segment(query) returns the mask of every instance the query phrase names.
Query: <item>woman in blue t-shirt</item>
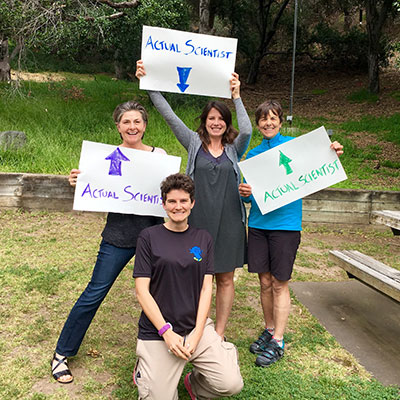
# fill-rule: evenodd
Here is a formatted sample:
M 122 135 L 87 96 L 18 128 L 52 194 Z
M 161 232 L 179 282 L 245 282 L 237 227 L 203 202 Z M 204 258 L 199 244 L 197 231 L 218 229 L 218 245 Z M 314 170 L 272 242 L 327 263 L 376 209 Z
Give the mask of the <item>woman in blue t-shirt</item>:
M 302 200 L 300 199 L 263 215 L 258 207 L 252 194 L 251 185 L 242 182 L 239 186 L 239 191 L 244 201 L 252 203 L 248 223 L 248 271 L 259 274 L 261 303 L 264 316 L 265 328 L 260 336 L 249 348 L 252 353 L 257 354 L 256 365 L 265 367 L 270 365 L 284 356 L 284 343 L 283 336 L 287 323 L 290 310 L 290 301 L 289 284 L 299 244 L 302 219 Z M 280 131 L 283 119 L 282 107 L 277 101 L 269 100 L 258 106 L 255 115 L 257 127 L 263 137 L 261 144 L 250 151 L 247 156 L 248 159 L 295 138 L 281 135 Z M 337 142 L 332 142 L 331 147 L 340 156 L 343 152 L 343 146 Z

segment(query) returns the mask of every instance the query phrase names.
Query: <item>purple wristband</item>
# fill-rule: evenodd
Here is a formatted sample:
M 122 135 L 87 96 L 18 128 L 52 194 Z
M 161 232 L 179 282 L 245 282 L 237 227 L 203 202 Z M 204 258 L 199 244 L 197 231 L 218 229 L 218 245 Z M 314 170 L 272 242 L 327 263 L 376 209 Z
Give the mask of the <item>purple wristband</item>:
M 172 324 L 168 322 L 158 331 L 159 336 L 161 336 L 169 329 L 173 329 Z

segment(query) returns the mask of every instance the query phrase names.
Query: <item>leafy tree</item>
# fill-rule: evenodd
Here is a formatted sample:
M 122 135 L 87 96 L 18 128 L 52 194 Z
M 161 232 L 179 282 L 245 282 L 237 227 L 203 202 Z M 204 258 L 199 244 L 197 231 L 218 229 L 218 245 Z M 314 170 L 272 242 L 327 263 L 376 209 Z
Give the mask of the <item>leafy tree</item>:
M 47 1 L 31 0 L 24 1 L 12 0 L 2 0 L 0 3 L 0 81 L 10 80 L 10 62 L 19 54 L 27 43 L 34 43 L 37 39 L 39 31 L 45 31 L 51 26 L 56 25 L 60 9 L 58 5 Z M 9 53 L 10 41 L 14 45 L 13 52 Z
M 343 16 L 342 30 L 347 34 L 351 29 L 353 24 L 354 18 L 354 14 L 358 13 L 363 6 L 364 0 L 305 0 L 306 5 L 303 5 L 303 11 L 305 7 L 311 7 L 315 12 L 316 18 L 317 16 L 320 24 L 322 16 L 325 22 L 329 23 L 329 20 L 332 19 L 336 22 L 342 20 L 341 16 Z
M 61 0 L 56 2 L 49 0 L 0 0 L 0 79 L 9 80 L 10 62 L 25 48 L 35 49 L 49 54 L 53 53 L 71 60 L 80 60 L 84 55 L 115 59 L 117 77 L 125 77 L 135 60 L 139 57 L 141 41 L 141 31 L 143 24 L 154 25 L 166 27 L 186 29 L 188 25 L 188 8 L 183 0 L 132 0 L 128 1 L 94 0 Z M 13 52 L 9 54 L 10 43 L 14 47 Z
M 142 25 L 147 25 L 186 30 L 188 26 L 188 8 L 183 0 L 143 0 L 137 8 L 124 10 L 123 16 L 116 18 L 108 18 L 97 10 L 91 9 L 91 18 L 80 18 L 75 21 L 68 22 L 67 26 L 61 30 L 57 43 L 51 43 L 48 52 L 56 51 L 57 55 L 78 61 L 84 59 L 98 59 L 113 60 L 117 78 L 126 78 L 133 73 L 135 66 L 135 61 L 140 57 Z M 110 8 L 107 15 L 114 15 L 119 10 Z
M 341 57 L 345 65 L 366 65 L 368 70 L 369 91 L 375 94 L 379 92 L 379 75 L 380 67 L 386 64 L 389 55 L 388 42 L 383 32 L 387 22 L 399 12 L 399 1 L 389 0 L 306 0 L 308 4 L 314 3 L 314 6 L 319 5 L 323 12 L 323 23 L 316 27 L 314 31 L 314 39 L 318 36 L 322 46 L 323 52 L 328 50 L 338 61 Z M 363 27 L 350 27 L 350 19 L 351 15 L 358 11 L 361 12 L 364 8 L 366 11 L 366 33 Z M 343 34 L 329 26 L 329 21 L 333 16 L 337 15 L 337 10 L 344 14 L 344 21 Z M 336 36 L 335 43 L 328 40 Z

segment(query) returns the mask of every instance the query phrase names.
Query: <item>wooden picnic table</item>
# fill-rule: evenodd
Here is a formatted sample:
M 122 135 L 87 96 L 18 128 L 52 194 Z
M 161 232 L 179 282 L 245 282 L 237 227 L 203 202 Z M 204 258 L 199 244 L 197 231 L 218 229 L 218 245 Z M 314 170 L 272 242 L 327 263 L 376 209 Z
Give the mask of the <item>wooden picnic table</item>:
M 338 263 L 347 273 L 350 278 L 355 278 L 392 298 L 400 303 L 400 271 L 390 267 L 376 260 L 371 257 L 354 250 L 330 250 L 330 258 Z M 400 211 L 383 210 L 381 211 L 373 211 L 371 214 L 372 219 L 376 222 L 390 227 L 394 235 L 400 235 Z
M 371 215 L 372 218 L 375 222 L 389 226 L 391 228 L 394 235 L 400 235 L 400 211 L 384 210 L 380 210 L 382 211 L 373 211 Z
M 399 302 L 400 302 L 400 271 L 384 264 L 371 257 L 359 252 L 355 250 L 329 250 L 330 258 L 338 263 L 348 274 L 349 278 L 355 278 L 392 298 Z

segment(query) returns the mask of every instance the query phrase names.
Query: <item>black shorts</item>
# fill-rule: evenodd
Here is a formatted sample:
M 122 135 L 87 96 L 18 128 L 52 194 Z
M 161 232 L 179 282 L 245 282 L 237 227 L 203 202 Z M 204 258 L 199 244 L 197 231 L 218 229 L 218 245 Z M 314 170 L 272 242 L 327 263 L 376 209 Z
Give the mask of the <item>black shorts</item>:
M 300 243 L 301 235 L 300 231 L 266 230 L 248 227 L 248 271 L 254 273 L 263 273 L 270 272 L 277 280 L 286 281 L 290 280 L 298 248 Z

